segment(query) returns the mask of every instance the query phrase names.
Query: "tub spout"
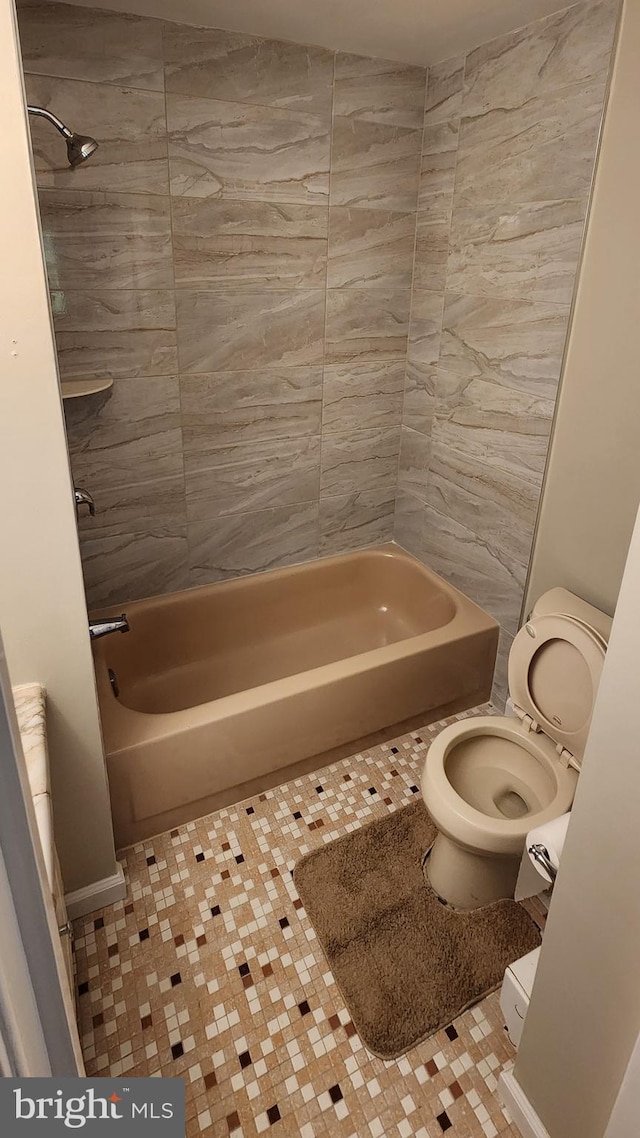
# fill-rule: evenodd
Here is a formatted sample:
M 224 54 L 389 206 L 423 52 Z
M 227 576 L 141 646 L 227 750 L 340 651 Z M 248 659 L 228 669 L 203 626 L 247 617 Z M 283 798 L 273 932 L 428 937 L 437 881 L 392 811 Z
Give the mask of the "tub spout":
M 90 638 L 94 640 L 111 633 L 118 632 L 125 633 L 131 630 L 126 616 L 123 612 L 119 617 L 110 617 L 99 619 L 89 619 L 89 630 Z

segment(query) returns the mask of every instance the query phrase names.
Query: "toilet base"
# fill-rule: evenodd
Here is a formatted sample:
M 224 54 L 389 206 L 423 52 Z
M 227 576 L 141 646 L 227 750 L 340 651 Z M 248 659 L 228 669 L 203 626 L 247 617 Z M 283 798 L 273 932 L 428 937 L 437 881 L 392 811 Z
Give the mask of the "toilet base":
M 456 908 L 473 909 L 504 898 L 513 898 L 521 859 L 517 857 L 498 855 L 485 855 L 468 851 L 455 843 L 442 833 L 438 833 L 425 864 L 426 875 L 431 886 L 438 896 Z

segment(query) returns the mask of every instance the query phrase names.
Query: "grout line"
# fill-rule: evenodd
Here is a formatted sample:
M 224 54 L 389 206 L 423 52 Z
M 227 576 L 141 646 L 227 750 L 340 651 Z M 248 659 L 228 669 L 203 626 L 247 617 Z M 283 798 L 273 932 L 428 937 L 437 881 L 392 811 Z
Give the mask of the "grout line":
M 456 134 L 456 151 L 454 175 L 447 226 L 447 246 L 444 285 L 439 289 L 416 289 L 415 280 L 415 257 L 414 261 L 414 274 L 412 292 L 412 312 L 415 292 L 428 292 L 440 296 L 440 316 L 438 334 L 438 358 L 433 367 L 435 392 L 433 398 L 433 408 L 429 426 L 429 433 L 427 437 L 429 441 L 428 463 L 425 478 L 425 499 L 431 471 L 433 439 L 433 429 L 436 422 L 437 393 L 443 330 L 443 324 L 447 274 L 448 272 L 450 236 L 455 194 L 455 187 L 459 147 L 460 122 L 462 115 L 462 103 L 458 116 L 444 115 L 441 122 L 430 122 L 429 126 L 442 126 L 447 124 L 457 117 L 458 123 Z M 422 183 L 422 160 L 424 156 L 424 143 L 426 131 L 426 104 L 429 87 L 429 80 L 427 80 L 427 90 L 425 96 L 425 119 L 423 131 L 423 140 L 421 160 L 421 185 Z M 420 211 L 420 192 L 419 192 L 416 222 L 416 250 Z M 462 81 L 462 90 L 463 96 L 467 54 L 464 58 Z
M 277 372 L 282 371 L 317 370 L 322 368 L 322 363 L 319 361 L 314 363 L 289 365 L 277 364 L 271 364 L 267 365 L 259 364 L 242 368 L 216 368 L 199 371 L 193 370 L 184 371 L 179 373 L 186 378 L 201 376 L 210 376 L 222 374 L 242 374 L 269 371 Z M 349 360 L 342 360 L 328 366 L 340 366 L 350 363 L 354 366 L 369 366 L 374 367 L 378 364 L 389 364 L 402 362 L 396 357 L 386 357 L 374 361 L 366 360 L 361 362 Z M 124 375 L 113 377 L 124 380 L 132 380 L 148 378 L 164 378 L 177 375 L 177 369 L 171 369 L 166 372 L 155 371 L 142 373 L 138 375 Z M 399 423 L 393 426 L 399 427 Z
M 327 242 L 324 293 L 324 312 L 322 366 L 320 424 L 320 443 L 318 497 L 318 529 L 319 551 L 323 543 L 322 523 L 320 513 L 322 501 L 324 497 L 322 492 L 325 425 L 325 386 L 327 363 L 327 336 L 328 314 L 329 284 L 329 271 L 331 240 L 331 196 L 334 155 L 335 92 L 337 51 L 333 51 L 332 62 L 331 105 L 329 147 L 329 166 L 327 204 Z
M 432 438 L 434 426 L 439 422 L 438 410 L 438 401 L 439 379 L 441 368 L 442 341 L 444 332 L 444 314 L 448 289 L 450 251 L 453 215 L 455 206 L 456 190 L 458 175 L 458 169 L 460 138 L 460 132 L 463 115 L 467 62 L 470 52 L 466 52 L 463 57 L 461 98 L 459 111 L 457 115 L 445 117 L 439 122 L 434 123 L 435 126 L 444 125 L 457 119 L 455 161 L 450 206 L 447 223 L 447 252 L 443 283 L 441 291 L 441 313 L 438 343 L 438 358 L 435 367 L 435 389 L 434 407 L 432 421 Z
M 189 523 L 187 505 L 187 481 L 185 463 L 185 450 L 183 430 L 182 393 L 182 371 L 180 361 L 180 344 L 178 334 L 177 307 L 177 293 L 175 271 L 175 252 L 172 203 L 174 199 L 171 193 L 171 168 L 169 150 L 168 114 L 167 105 L 165 45 L 164 38 L 164 26 L 161 27 L 162 68 L 163 82 L 164 115 L 168 194 L 169 198 L 169 229 L 171 256 L 171 272 L 173 283 L 174 316 L 175 324 L 175 343 L 177 370 L 178 416 L 178 427 L 180 434 L 180 461 L 182 472 L 182 487 L 183 511 L 187 548 L 186 555 L 186 572 L 187 578 L 190 570 L 190 556 Z
M 238 107 L 250 107 L 271 112 L 284 116 L 295 115 L 301 118 L 325 121 L 327 117 L 327 111 L 311 110 L 300 110 L 293 107 L 284 107 L 271 104 L 264 104 L 247 100 L 229 99 L 224 99 L 213 96 L 184 93 L 170 90 L 166 92 L 169 98 L 178 99 L 185 99 L 214 104 L 232 105 Z
M 405 410 L 411 341 L 411 328 L 414 304 L 415 277 L 418 231 L 419 207 L 422 183 L 422 167 L 425 129 L 426 109 L 429 86 L 430 68 L 425 68 L 425 90 L 424 94 L 418 182 L 416 200 L 414 238 L 408 324 L 403 394 L 400 422 L 400 440 L 399 444 L 395 494 L 396 504 L 400 490 L 401 459 L 402 447 L 402 433 L 405 428 Z M 395 510 L 394 512 L 394 535 L 395 533 Z
M 73 75 L 58 74 L 51 72 L 32 71 L 25 67 L 23 62 L 23 76 L 37 79 L 53 79 L 60 82 L 83 83 L 96 87 L 105 87 L 122 91 L 134 91 L 141 94 L 162 95 L 164 90 L 164 72 L 163 74 L 163 87 L 141 87 L 133 83 L 128 83 L 120 81 L 114 81 L 103 79 L 94 79 Z M 159 65 L 163 69 L 162 60 Z M 18 14 L 20 11 L 20 5 L 18 5 Z M 92 11 L 100 10 L 92 8 Z
M 93 87 L 104 87 L 125 92 L 132 91 L 142 94 L 170 97 L 211 103 L 258 108 L 262 110 L 274 111 L 279 115 L 296 115 L 307 119 L 312 118 L 323 120 L 327 117 L 327 111 L 299 109 L 292 107 L 283 107 L 268 103 L 261 103 L 248 100 L 230 99 L 167 90 L 164 71 L 165 65 L 163 60 L 160 65 L 163 71 L 163 87 L 139 87 L 132 83 L 128 83 L 59 74 L 48 72 L 30 71 L 23 67 L 23 75 L 36 79 L 53 79 L 60 82 L 79 83 L 89 84 Z

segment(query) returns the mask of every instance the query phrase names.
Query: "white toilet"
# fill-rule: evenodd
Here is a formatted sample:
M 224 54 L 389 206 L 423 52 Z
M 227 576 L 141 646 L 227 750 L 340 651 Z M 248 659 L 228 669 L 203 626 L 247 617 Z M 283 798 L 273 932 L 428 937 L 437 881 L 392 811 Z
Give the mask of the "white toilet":
M 545 593 L 535 605 L 530 618 L 514 639 L 508 662 L 509 690 L 517 717 L 480 716 L 462 720 L 442 730 L 428 751 L 421 782 L 422 795 L 439 832 L 426 860 L 426 873 L 435 892 L 446 902 L 463 909 L 474 908 L 513 894 L 527 832 L 571 808 L 611 626 L 611 618 L 566 590 L 558 587 Z

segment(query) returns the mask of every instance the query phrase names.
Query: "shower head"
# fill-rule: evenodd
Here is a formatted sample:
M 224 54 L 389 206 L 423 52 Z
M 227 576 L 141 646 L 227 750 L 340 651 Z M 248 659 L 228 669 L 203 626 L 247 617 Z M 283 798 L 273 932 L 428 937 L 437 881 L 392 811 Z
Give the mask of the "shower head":
M 66 139 L 68 162 L 74 168 L 89 159 L 98 148 L 98 143 L 93 138 L 72 132 L 50 111 L 45 108 L 36 106 L 27 106 L 28 113 L 35 116 L 44 118 L 51 122 L 58 131 Z
M 72 133 L 67 139 L 67 155 L 70 166 L 75 167 L 88 160 L 98 148 L 98 143 L 91 137 Z

